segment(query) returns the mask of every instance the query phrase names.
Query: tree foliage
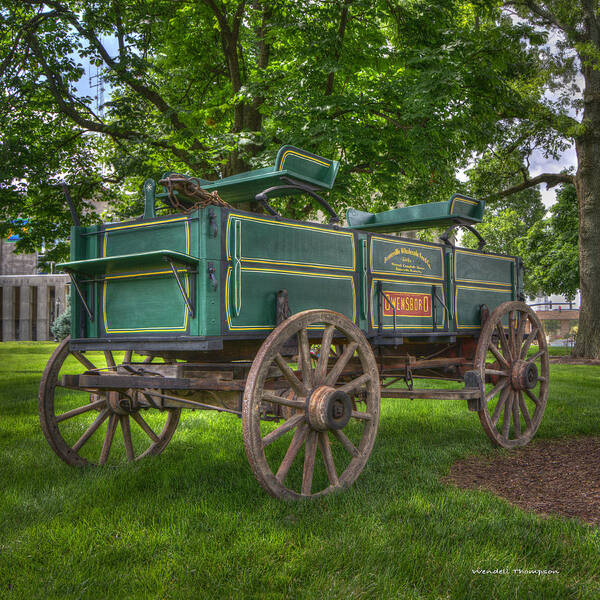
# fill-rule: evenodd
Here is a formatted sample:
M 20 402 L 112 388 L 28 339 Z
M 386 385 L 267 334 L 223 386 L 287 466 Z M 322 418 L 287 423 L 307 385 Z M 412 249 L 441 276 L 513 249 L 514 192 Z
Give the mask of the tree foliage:
M 519 246 L 520 253 L 528 263 L 530 287 L 532 291 L 546 295 L 561 294 L 570 300 L 574 298 L 579 286 L 578 213 L 576 192 L 573 185 L 562 187 L 557 194 L 557 202 L 552 206 L 549 217 L 533 224 Z
M 76 199 L 82 211 L 87 200 L 109 199 L 115 217 L 138 213 L 142 180 L 171 169 L 211 179 L 270 164 L 278 147 L 288 142 L 341 161 L 342 169 L 330 202 L 340 211 L 349 205 L 378 211 L 399 204 L 442 200 L 461 188 L 454 175 L 474 157 L 483 157 L 479 180 L 470 182 L 473 188 L 488 186 L 492 211 L 535 211 L 518 193 L 539 185 L 575 184 L 579 203 L 579 249 L 583 309 L 578 344 L 580 354 L 600 355 L 600 307 L 600 171 L 597 167 L 600 133 L 600 20 L 596 3 L 585 0 L 412 0 L 315 0 L 307 3 L 290 0 L 139 0 L 134 3 L 119 0 L 1 0 L 0 9 L 0 208 L 4 223 L 29 215 L 32 225 L 18 248 L 27 249 L 67 237 L 68 218 L 57 189 L 47 186 L 64 178 L 77 188 Z M 574 141 L 579 159 L 578 172 L 530 174 L 529 161 L 535 150 L 555 158 Z M 111 96 L 101 112 L 94 110 L 94 100 L 80 91 L 86 63 L 99 66 Z M 290 217 L 314 217 L 314 207 L 282 198 L 279 208 Z M 65 251 L 60 243 L 53 256 Z
M 525 292 L 528 297 L 543 295 L 561 294 L 570 300 L 574 298 L 579 287 L 578 234 L 578 222 L 577 199 L 574 186 L 568 185 L 561 188 L 557 194 L 557 202 L 551 207 L 548 216 L 541 200 L 538 191 L 530 189 L 520 193 L 518 199 L 513 197 L 514 203 L 503 202 L 489 208 L 478 231 L 486 240 L 485 250 L 499 253 L 518 256 L 523 260 L 525 268 Z M 477 239 L 471 234 L 466 234 L 463 239 L 464 245 L 473 248 L 477 247 Z
M 58 191 L 43 190 L 45 184 L 65 178 L 77 188 L 76 199 L 110 199 L 120 216 L 140 210 L 133 199 L 144 178 L 172 169 L 211 179 L 272 163 L 277 147 L 288 142 L 341 161 L 342 169 L 330 200 L 339 211 L 350 205 L 378 210 L 399 204 L 446 199 L 460 187 L 454 176 L 457 166 L 464 166 L 472 152 L 483 149 L 496 127 L 495 107 L 500 103 L 515 105 L 514 84 L 536 65 L 522 50 L 526 28 L 497 26 L 498 8 L 459 1 L 400 3 L 364 0 L 318 0 L 314 2 L 222 0 L 187 1 L 145 0 L 139 2 L 56 0 L 3 0 L 1 11 L 0 74 L 4 93 L 0 97 L 1 140 L 3 164 L 0 183 L 5 219 L 9 220 L 44 204 L 49 208 L 32 221 L 31 236 L 21 249 L 66 236 L 67 220 Z M 79 92 L 86 62 L 99 65 L 111 95 L 101 114 L 94 110 L 93 99 Z M 280 208 L 289 216 L 304 217 L 314 213 L 313 207 L 282 199 Z

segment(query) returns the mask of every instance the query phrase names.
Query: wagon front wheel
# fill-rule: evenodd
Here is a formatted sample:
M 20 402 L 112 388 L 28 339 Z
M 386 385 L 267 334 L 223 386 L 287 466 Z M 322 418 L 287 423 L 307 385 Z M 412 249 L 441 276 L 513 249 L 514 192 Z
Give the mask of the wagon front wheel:
M 478 414 L 485 432 L 495 445 L 506 448 L 520 447 L 528 443 L 535 434 L 541 422 L 547 402 L 549 382 L 549 356 L 546 338 L 541 322 L 533 310 L 521 301 L 504 302 L 492 312 L 482 329 L 475 356 L 474 368 L 478 370 L 485 387 L 485 394 Z
M 361 330 L 342 314 L 326 310 L 309 310 L 294 315 L 276 327 L 263 343 L 250 369 L 244 393 L 242 417 L 245 449 L 252 469 L 260 484 L 276 498 L 291 499 L 320 496 L 350 486 L 362 471 L 372 450 L 378 427 L 380 404 L 379 374 L 373 351 Z M 334 344 L 343 351 L 335 353 Z M 311 361 L 311 348 L 316 359 Z
M 145 359 L 133 370 L 132 351 L 125 352 L 122 357 L 108 350 L 103 352 L 70 352 L 68 337 L 58 345 L 47 365 L 40 384 L 38 408 L 42 430 L 51 447 L 60 458 L 71 465 L 114 465 L 139 459 L 162 452 L 171 439 L 178 425 L 181 409 L 171 409 L 163 411 L 142 409 L 135 401 L 135 390 L 114 390 L 81 388 L 71 383 L 78 374 L 87 373 L 103 376 L 123 368 L 141 372 L 141 363 L 146 374 L 151 372 L 151 356 Z

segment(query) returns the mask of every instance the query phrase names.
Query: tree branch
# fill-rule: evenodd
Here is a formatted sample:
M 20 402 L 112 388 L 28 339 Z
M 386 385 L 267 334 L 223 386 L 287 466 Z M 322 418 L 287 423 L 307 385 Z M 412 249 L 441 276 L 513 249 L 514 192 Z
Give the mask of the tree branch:
M 13 59 L 20 43 L 27 33 L 33 30 L 46 19 L 54 17 L 57 11 L 53 10 L 48 12 L 40 12 L 31 19 L 17 31 L 14 41 L 9 51 L 0 64 L 0 79 L 4 76 L 6 69 L 13 64 Z
M 117 32 L 117 36 L 120 62 L 122 63 L 125 58 L 125 53 L 124 34 L 123 25 L 120 6 L 118 2 L 113 2 L 113 8 L 115 12 L 115 23 Z
M 59 74 L 53 71 L 46 61 L 35 35 L 30 32 L 27 36 L 28 44 L 39 63 L 45 76 L 49 89 L 57 104 L 60 111 L 81 127 L 87 130 L 129 140 L 139 140 L 155 147 L 168 150 L 183 162 L 192 168 L 196 167 L 198 163 L 184 150 L 160 140 L 153 140 L 146 135 L 134 130 L 121 128 L 109 125 L 101 121 L 93 121 L 83 116 L 67 98 L 72 98 L 67 88 Z
M 348 20 L 349 10 L 349 6 L 352 0 L 346 0 L 344 3 L 341 14 L 339 27 L 338 29 L 336 46 L 334 52 L 334 56 L 336 63 L 340 60 L 341 53 L 345 31 Z M 325 96 L 330 96 L 333 92 L 335 76 L 335 72 L 333 70 L 328 73 L 328 75 L 325 92 Z
M 554 26 L 578 41 L 584 41 L 583 36 L 574 28 L 560 20 L 556 15 L 546 8 L 537 3 L 535 0 L 509 0 L 504 4 L 507 6 L 511 6 L 517 9 L 527 8 L 534 16 L 536 16 L 543 21 L 545 25 Z
M 213 0 L 204 0 L 204 3 L 212 10 L 216 17 L 222 32 L 230 37 L 232 33 L 224 13 L 221 10 Z
M 176 110 L 168 104 L 160 94 L 140 81 L 131 74 L 127 70 L 120 61 L 116 62 L 110 55 L 95 33 L 91 30 L 81 24 L 77 16 L 66 8 L 59 2 L 52 0 L 46 0 L 45 4 L 52 6 L 55 10 L 61 14 L 76 28 L 78 32 L 90 42 L 110 69 L 117 74 L 124 83 L 154 105 L 163 115 L 169 119 L 174 129 L 181 131 L 188 129 L 188 126 L 180 120 Z M 204 149 L 196 141 L 195 149 Z
M 590 0 L 582 0 L 582 4 L 584 13 L 584 16 L 589 34 L 596 47 L 600 41 L 600 28 L 597 17 L 596 12 L 597 9 L 594 2 Z
M 510 187 L 500 192 L 494 193 L 482 199 L 486 201 L 493 200 L 506 197 L 513 194 L 538 185 L 543 183 L 547 184 L 547 188 L 551 188 L 562 183 L 571 184 L 575 184 L 575 176 L 564 173 L 544 173 L 531 179 L 526 179 L 521 183 Z
M 239 31 L 242 20 L 245 13 L 245 4 L 246 0 L 240 0 L 234 16 L 232 34 L 235 39 L 238 39 L 239 35 Z

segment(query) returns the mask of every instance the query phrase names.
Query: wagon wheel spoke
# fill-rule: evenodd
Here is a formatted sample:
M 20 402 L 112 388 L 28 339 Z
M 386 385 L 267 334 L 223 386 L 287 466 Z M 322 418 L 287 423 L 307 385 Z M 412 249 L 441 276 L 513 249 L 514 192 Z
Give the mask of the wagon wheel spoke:
M 156 443 L 160 442 L 160 439 L 148 424 L 139 413 L 133 413 L 131 416 L 145 433 L 147 434 L 150 439 Z
M 294 408 L 300 409 L 304 409 L 306 405 L 305 401 L 291 399 L 267 392 L 264 392 L 262 396 L 262 400 L 269 402 L 287 406 Z
M 510 389 L 507 385 L 501 392 L 493 414 L 491 420 L 493 425 L 496 426 L 501 412 L 506 402 L 506 400 L 510 392 Z
M 486 367 L 485 372 L 486 375 L 490 375 L 502 377 L 508 377 L 509 373 L 506 371 L 502 371 L 497 369 L 487 368 Z
M 518 391 L 518 400 L 519 406 L 526 424 L 526 429 L 530 429 L 532 425 L 532 422 L 522 391 Z
M 512 360 L 512 353 L 511 353 L 508 340 L 507 340 L 503 325 L 500 321 L 497 325 L 497 330 L 501 347 L 502 347 L 502 351 L 504 355 L 507 359 Z
M 329 481 L 332 486 L 336 487 L 339 485 L 339 481 L 331 448 L 330 440 L 326 431 L 322 432 L 319 432 L 318 443 L 321 453 Z
M 294 461 L 308 434 L 309 430 L 308 425 L 304 424 L 297 428 L 292 440 L 275 476 L 279 482 L 283 483 Z
M 362 387 L 368 382 L 371 381 L 371 375 L 366 373 L 362 375 L 339 387 L 338 390 L 342 391 L 348 394 L 353 394 L 351 393 L 358 391 Z
M 135 457 L 131 435 L 129 416 L 125 415 L 120 415 L 120 423 L 122 432 L 126 455 L 128 461 L 133 461 Z
M 547 354 L 547 351 L 545 350 L 541 350 L 538 352 L 530 358 L 527 360 L 530 362 L 535 362 L 546 354 Z
M 301 363 L 302 379 L 304 384 L 307 389 L 312 389 L 313 385 L 313 374 L 312 363 L 310 355 L 310 345 L 306 328 L 302 328 L 298 335 L 298 352 Z
M 492 353 L 501 365 L 502 366 L 503 366 L 507 369 L 509 368 L 509 364 L 506 359 L 494 344 L 490 342 L 488 348 Z
M 514 432 L 515 438 L 519 438 L 521 435 L 521 431 L 520 418 L 518 396 L 518 392 L 514 392 L 513 395 L 512 404 L 513 420 Z
M 528 396 L 534 403 L 536 406 L 540 404 L 540 400 L 536 394 L 530 390 L 526 388 L 525 392 Z
M 88 428 L 75 444 L 72 446 L 72 450 L 76 452 L 83 447 L 83 446 L 97 430 L 108 417 L 109 415 L 109 410 L 105 407 L 98 415 L 92 424 Z
M 520 312 L 519 315 L 520 316 L 515 338 L 515 348 L 513 356 L 516 359 L 520 357 L 520 352 L 522 348 L 523 340 L 524 333 L 526 324 L 529 320 L 528 315 Z
M 537 326 L 533 326 L 531 331 L 523 344 L 521 348 L 520 357 L 521 359 L 525 359 L 526 357 L 532 342 L 538 336 L 539 330 Z
M 346 450 L 350 454 L 355 457 L 357 457 L 360 455 L 360 451 L 356 448 L 350 439 L 340 430 L 332 430 L 333 435 L 334 435 Z
M 305 453 L 303 474 L 302 483 L 302 495 L 310 495 L 312 491 L 312 486 L 317 444 L 317 431 L 312 430 L 308 435 L 305 446 Z
M 89 411 L 94 410 L 105 404 L 104 398 L 93 402 L 68 411 L 59 415 L 55 417 L 56 422 L 58 423 L 63 421 L 74 417 Z
M 494 386 L 494 387 L 491 391 L 486 394 L 484 398 L 484 402 L 486 405 L 489 404 L 490 400 L 495 396 L 503 389 L 508 385 L 508 381 L 507 380 L 503 380 Z
M 117 425 L 119 420 L 117 414 L 113 413 L 110 416 L 106 434 L 98 463 L 98 464 L 103 465 L 105 464 L 108 458 L 112 444 Z
M 323 385 L 333 386 L 352 357 L 358 347 L 358 343 L 353 341 L 346 346 L 342 354 L 338 359 L 332 369 L 326 377 Z
M 315 383 L 320 384 L 325 379 L 328 365 L 329 358 L 331 351 L 331 345 L 335 331 L 335 325 L 328 325 L 325 329 L 322 338 L 318 361 L 315 371 Z
M 366 412 L 364 412 L 353 410 L 351 414 L 352 418 L 358 419 L 367 421 L 372 419 L 372 415 Z
M 514 311 L 509 311 L 508 316 L 508 346 L 512 357 L 515 357 L 516 347 L 515 324 L 515 318 Z
M 510 427 L 512 409 L 513 395 L 512 391 L 511 391 L 505 404 L 503 420 L 502 433 L 502 438 L 508 439 Z
M 308 397 L 309 392 L 302 382 L 298 379 L 283 357 L 279 353 L 275 355 L 275 360 L 284 377 L 299 397 Z
M 290 418 L 281 425 L 272 431 L 268 434 L 262 439 L 262 443 L 263 447 L 264 447 L 274 442 L 285 434 L 293 429 L 305 421 L 305 414 L 296 414 Z

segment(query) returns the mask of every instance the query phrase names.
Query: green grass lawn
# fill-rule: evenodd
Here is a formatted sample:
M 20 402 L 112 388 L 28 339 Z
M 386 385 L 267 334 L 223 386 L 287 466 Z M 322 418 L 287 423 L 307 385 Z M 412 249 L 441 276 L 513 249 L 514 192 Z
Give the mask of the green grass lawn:
M 270 498 L 253 478 L 244 453 L 240 420 L 236 416 L 186 412 L 172 442 L 163 454 L 123 468 L 79 469 L 67 466 L 54 455 L 41 432 L 37 415 L 37 391 L 40 375 L 54 345 L 45 343 L 2 343 L 0 349 L 0 598 L 370 598 L 481 598 L 600 598 L 600 529 L 560 517 L 542 518 L 514 507 L 487 492 L 457 490 L 440 482 L 454 460 L 470 454 L 495 454 L 481 428 L 477 415 L 466 410 L 466 402 L 383 400 L 379 435 L 365 471 L 349 491 L 314 501 L 287 503 Z M 600 367 L 553 365 L 549 404 L 536 439 L 600 434 Z M 512 569 L 557 570 L 557 575 L 512 574 Z M 507 569 L 510 574 L 473 574 L 476 569 Z

